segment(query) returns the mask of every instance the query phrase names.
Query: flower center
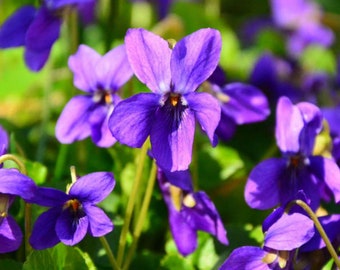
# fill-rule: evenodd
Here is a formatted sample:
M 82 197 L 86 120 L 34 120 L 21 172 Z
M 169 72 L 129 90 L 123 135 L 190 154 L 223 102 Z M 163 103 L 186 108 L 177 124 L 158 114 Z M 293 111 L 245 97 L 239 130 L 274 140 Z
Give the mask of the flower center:
M 113 101 L 111 93 L 109 90 L 98 90 L 100 91 L 96 91 L 93 97 L 93 101 L 97 103 L 103 103 L 107 105 L 109 105 L 113 104 Z
M 192 194 L 190 194 L 192 193 L 184 194 L 183 190 L 178 187 L 174 186 L 175 185 L 170 185 L 170 194 L 171 198 L 174 208 L 178 211 L 180 211 L 183 205 L 184 206 L 189 208 L 193 208 L 196 204 L 196 201 Z
M 81 208 L 82 210 L 82 206 L 80 202 L 76 199 L 70 199 L 72 200 L 68 200 L 64 205 L 63 209 L 70 209 L 72 212 L 77 213 Z
M 170 93 L 169 99 L 170 103 L 173 107 L 176 107 L 177 106 L 179 101 L 180 101 L 181 97 L 179 94 L 174 93 Z
M 280 268 L 283 269 L 286 267 L 288 259 L 289 259 L 289 251 L 278 251 L 277 253 L 275 252 L 268 252 L 264 258 L 263 257 L 262 261 L 267 264 L 271 264 L 275 262 L 277 262 Z

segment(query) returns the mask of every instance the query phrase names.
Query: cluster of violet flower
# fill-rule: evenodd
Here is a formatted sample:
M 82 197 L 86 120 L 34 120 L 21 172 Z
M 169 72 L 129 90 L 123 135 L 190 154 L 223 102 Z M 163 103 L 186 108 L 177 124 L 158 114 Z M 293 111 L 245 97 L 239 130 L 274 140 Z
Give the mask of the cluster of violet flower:
M 283 60 L 266 53 L 257 61 L 247 83 L 228 82 L 219 64 L 222 41 L 219 31 L 211 28 L 204 28 L 186 36 L 177 42 L 169 41 L 143 28 L 131 28 L 127 32 L 123 43 L 102 56 L 87 45 L 80 45 L 76 53 L 69 57 L 68 65 L 74 76 L 74 85 L 85 93 L 74 97 L 67 103 L 56 124 L 55 137 L 65 145 L 90 137 L 98 147 L 111 147 L 117 142 L 135 148 L 141 148 L 149 138 L 151 146 L 149 155 L 157 164 L 157 178 L 160 190 L 168 209 L 170 229 L 179 252 L 185 257 L 197 249 L 197 231 L 204 231 L 214 236 L 223 244 L 228 245 L 227 233 L 216 207 L 204 191 L 195 191 L 189 168 L 192 160 L 196 122 L 215 147 L 219 140 L 228 140 L 234 135 L 237 125 L 262 121 L 270 115 L 270 106 L 276 107 L 276 123 L 275 132 L 276 142 L 282 156 L 265 159 L 251 170 L 244 191 L 245 202 L 252 208 L 262 210 L 275 209 L 263 222 L 264 243 L 262 247 L 245 246 L 235 249 L 221 266 L 221 269 L 307 269 L 308 261 L 305 256 L 310 252 L 325 249 L 326 245 L 317 225 L 301 205 L 316 212 L 323 201 L 340 201 L 340 107 L 320 109 L 316 103 L 315 93 L 329 78 L 319 74 L 307 74 L 301 81 L 301 89 L 279 76 Z M 111 172 L 95 172 L 78 178 L 73 176 L 72 183 L 65 192 L 50 188 L 36 186 L 33 180 L 14 169 L 0 168 L 0 252 L 9 252 L 19 248 L 22 237 L 21 229 L 7 213 L 15 195 L 28 202 L 51 208 L 37 218 L 29 242 L 35 250 L 49 248 L 61 242 L 67 245 L 76 245 L 88 233 L 97 238 L 113 231 L 113 224 L 104 211 L 95 206 L 113 191 L 115 180 Z M 45 0 L 40 9 L 27 6 L 19 10 L 0 27 L 0 48 L 25 46 L 25 62 L 32 71 L 39 71 L 47 60 L 52 46 L 58 37 L 61 23 L 60 12 L 70 5 L 88 14 L 95 1 L 61 1 Z M 295 54 L 300 53 L 309 42 L 329 46 L 333 38 L 332 33 L 317 21 L 318 7 L 306 1 L 286 1 L 272 0 L 274 18 L 278 26 L 288 31 L 289 38 L 288 47 Z M 317 218 L 330 240 L 338 248 L 340 215 L 334 214 Z M 334 147 L 328 158 L 315 151 L 316 140 L 325 127 L 326 120 L 329 125 Z M 117 91 L 130 80 L 134 75 L 152 92 L 138 93 L 123 100 Z M 4 130 L 0 130 L 1 155 L 7 152 L 8 138 Z M 292 72 L 291 62 L 284 62 L 286 72 Z

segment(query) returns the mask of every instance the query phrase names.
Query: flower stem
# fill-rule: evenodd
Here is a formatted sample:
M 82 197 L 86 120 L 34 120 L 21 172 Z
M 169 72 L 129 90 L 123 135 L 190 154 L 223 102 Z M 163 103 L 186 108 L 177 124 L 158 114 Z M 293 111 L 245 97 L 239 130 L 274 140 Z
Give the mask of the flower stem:
M 16 163 L 20 172 L 25 175 L 27 174 L 27 172 L 26 168 L 23 163 L 19 158 L 14 155 L 10 154 L 5 154 L 1 156 L 0 157 L 0 164 L 6 162 L 4 161 L 10 160 Z
M 112 269 L 116 270 L 120 270 L 120 269 L 119 265 L 118 265 L 116 260 L 110 247 L 105 237 L 103 236 L 99 238 L 103 246 L 106 251 L 108 258 L 112 267 Z
M 139 189 L 141 183 L 142 175 L 143 170 L 149 144 L 148 142 L 149 141 L 145 142 L 140 152 L 139 156 L 137 165 L 138 164 L 135 177 L 134 182 L 129 198 L 127 205 L 124 221 L 124 226 L 123 224 L 122 230 L 119 241 L 118 253 L 117 258 L 118 265 L 121 266 L 123 259 L 127 235 L 129 228 L 133 211 L 135 202 L 137 197 L 137 193 Z
M 126 260 L 123 267 L 123 270 L 127 270 L 131 262 L 133 256 L 135 252 L 139 238 L 141 234 L 146 216 L 150 203 L 156 178 L 157 167 L 155 162 L 153 162 L 149 177 L 147 186 L 143 201 L 141 210 L 138 219 L 136 227 L 133 234 L 133 241 L 129 249 Z
M 289 205 L 293 204 L 293 203 L 299 206 L 304 209 L 313 221 L 315 226 L 320 234 L 322 238 L 325 243 L 328 250 L 338 268 L 340 269 L 340 262 L 338 258 L 338 256 L 325 231 L 324 230 L 318 218 L 311 208 L 304 202 L 301 200 L 293 200 Z

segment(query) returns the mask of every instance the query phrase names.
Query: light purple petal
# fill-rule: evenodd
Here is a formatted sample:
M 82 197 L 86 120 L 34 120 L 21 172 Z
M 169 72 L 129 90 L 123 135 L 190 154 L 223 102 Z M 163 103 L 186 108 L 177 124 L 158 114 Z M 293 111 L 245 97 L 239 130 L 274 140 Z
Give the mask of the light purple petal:
M 297 248 L 301 246 L 310 240 L 313 236 L 315 232 L 314 229 L 314 224 L 312 220 L 308 217 L 299 213 L 295 213 L 288 215 L 285 212 L 279 220 L 270 227 L 266 233 L 264 242 L 264 246 L 272 249 L 279 250 L 285 250 L 290 251 Z
M 29 241 L 32 247 L 39 250 L 49 248 L 54 246 L 60 242 L 55 229 L 56 223 L 58 218 L 61 213 L 62 209 L 61 207 L 54 207 L 41 214 L 35 222 L 33 228 Z
M 51 49 L 54 42 L 58 39 L 62 21 L 52 13 L 45 8 L 46 7 L 41 7 L 38 12 L 34 20 L 30 26 L 26 34 L 25 44 L 26 50 L 25 55 L 25 59 L 27 64 L 33 71 L 37 71 L 41 69 L 47 60 L 49 54 Z M 34 54 L 37 59 L 33 58 Z
M 11 216 L 7 216 L 6 218 L 0 218 L 0 253 L 4 253 L 11 252 L 16 250 L 20 247 L 23 236 L 20 228 L 16 222 Z
M 7 48 L 21 46 L 25 46 L 25 39 L 26 33 L 36 14 L 37 9 L 33 6 L 23 6 L 23 7 L 14 12 L 0 27 L 0 48 Z
M 158 110 L 153 124 L 150 136 L 152 156 L 154 157 L 159 167 L 164 170 L 171 171 L 186 170 L 191 162 L 195 125 L 195 118 L 193 113 L 191 110 L 187 109 L 179 113 L 174 112 L 172 113 L 168 110 L 167 106 L 163 106 L 160 110 Z M 177 114 L 182 114 L 178 118 Z M 175 108 L 176 110 L 180 108 Z
M 62 207 L 65 202 L 71 198 L 65 193 L 59 190 L 52 188 L 42 187 L 38 187 L 35 192 L 33 198 L 28 202 L 32 203 L 47 207 L 51 207 L 58 206 Z
M 242 124 L 255 122 L 260 121 L 266 119 L 270 112 L 268 101 L 265 95 L 257 88 L 253 86 L 242 83 L 231 83 L 222 88 L 223 94 L 227 95 L 229 101 L 223 103 L 222 108 L 222 113 L 226 114 L 234 120 L 238 124 Z
M 74 74 L 74 78 L 73 80 L 74 84 L 77 88 L 86 92 L 94 92 L 97 88 L 98 79 L 97 74 L 99 70 L 97 72 L 97 67 L 101 60 L 101 56 L 96 51 L 89 47 L 85 45 L 80 45 L 76 53 L 70 56 L 68 60 L 68 65 L 70 69 Z
M 332 134 L 339 135 L 340 137 L 340 104 L 339 106 L 332 108 L 323 108 L 322 111 L 324 118 L 328 121 L 330 128 Z
M 272 269 L 267 264 L 263 262 L 263 258 L 266 256 L 267 252 L 258 247 L 247 246 L 243 246 L 234 250 L 227 259 L 222 265 L 219 269 L 222 270 L 268 270 Z
M 24 175 L 17 170 L 15 169 L 9 169 L 1 168 L 0 171 L 0 193 L 15 195 L 17 195 L 21 197 L 26 200 L 28 200 L 32 198 L 33 197 L 37 187 L 32 179 L 25 175 Z
M 304 122 L 300 111 L 296 105 L 295 107 L 287 97 L 281 97 L 278 102 L 276 112 L 276 136 L 277 144 L 282 152 L 285 153 L 290 152 L 295 153 L 299 152 L 300 148 L 300 139 L 299 141 L 301 131 L 304 126 Z
M 99 104 L 92 112 L 90 116 L 89 120 L 91 127 L 92 134 L 91 135 L 93 141 L 97 146 L 102 147 L 109 147 L 111 146 L 117 141 L 113 136 L 110 130 L 109 129 L 109 124 L 108 122 L 114 107 L 115 106 L 111 105 L 110 106 L 105 104 L 101 105 Z
M 336 163 L 332 159 L 326 158 L 319 156 L 309 157 L 310 164 L 309 169 L 320 181 L 325 182 L 333 194 L 337 203 L 340 201 L 340 170 Z
M 129 63 L 124 45 L 120 45 L 107 53 L 100 59 L 94 71 L 91 72 L 96 72 L 96 77 L 98 78 L 98 82 L 103 89 L 117 90 L 132 77 L 133 73 Z
M 215 136 L 215 131 L 220 121 L 221 113 L 221 108 L 216 98 L 211 95 L 207 93 L 198 93 L 194 92 L 196 93 L 191 93 L 185 96 L 189 106 L 190 110 L 192 110 L 203 131 L 207 134 L 213 146 L 217 145 L 217 141 Z
M 98 207 L 87 204 L 82 205 L 86 214 L 89 220 L 89 231 L 91 235 L 95 237 L 99 237 L 103 236 L 107 234 L 113 230 L 113 226 L 112 222 L 102 209 L 98 208 Z
M 300 111 L 304 122 L 304 126 L 300 134 L 300 139 L 299 137 L 300 145 L 300 150 L 303 154 L 307 155 L 311 155 L 313 151 L 315 141 L 315 137 L 321 132 L 322 126 L 323 117 L 319 108 L 313 104 L 306 102 L 302 102 L 295 105 Z
M 88 202 L 94 204 L 101 202 L 104 199 L 110 194 L 114 187 L 115 183 L 114 177 L 112 173 L 108 172 L 94 172 L 96 173 L 91 173 L 83 176 L 78 179 L 71 187 L 69 193 L 70 196 L 74 196 L 82 202 Z
M 89 224 L 88 218 L 86 215 L 78 217 L 75 216 L 73 212 L 69 209 L 65 209 L 60 215 L 57 220 L 56 225 L 56 232 L 61 242 L 62 242 L 66 245 L 74 245 L 80 242 L 85 236 L 87 232 Z
M 171 56 L 171 71 L 172 81 L 174 88 L 174 92 L 179 93 L 187 93 L 195 91 L 201 83 L 208 79 L 218 65 L 221 49 L 222 42 L 220 32 L 214 29 L 207 28 L 205 29 L 201 29 L 185 37 L 176 43 Z
M 56 134 L 56 138 L 62 143 L 69 144 L 75 141 L 81 140 L 91 135 L 91 128 L 89 124 L 89 118 L 94 106 L 95 106 L 91 96 L 75 96 L 67 103 L 57 121 L 55 130 Z
M 155 120 L 155 113 L 159 105 L 160 95 L 149 93 L 140 93 L 118 103 L 113 112 L 109 120 L 109 127 L 113 135 L 120 143 L 125 144 L 131 147 L 141 147 L 149 135 L 150 133 L 151 127 Z
M 186 256 L 194 252 L 197 246 L 197 234 L 196 230 L 195 230 L 188 225 L 182 217 L 182 215 L 173 208 L 169 210 L 169 219 L 170 229 L 177 247 L 179 252 L 184 256 Z
M 131 67 L 139 80 L 144 83 L 155 93 L 162 93 L 169 92 L 171 78 L 170 67 L 170 60 L 171 50 L 168 44 L 165 40 L 149 31 L 140 28 L 138 29 L 129 29 L 125 37 L 125 44 L 127 53 Z
M 186 223 L 187 223 L 195 230 L 199 230 L 204 231 L 213 235 L 222 243 L 226 245 L 228 244 L 227 233 L 225 229 L 220 216 L 215 206 L 206 193 L 200 191 L 193 194 L 193 197 L 196 203 L 195 206 L 191 207 L 184 206 L 181 211 L 181 214 Z
M 248 205 L 253 208 L 262 210 L 271 208 L 277 205 L 280 201 L 279 189 L 281 177 L 286 169 L 286 160 L 282 158 L 271 158 L 261 162 L 251 171 L 245 187 L 245 199 Z

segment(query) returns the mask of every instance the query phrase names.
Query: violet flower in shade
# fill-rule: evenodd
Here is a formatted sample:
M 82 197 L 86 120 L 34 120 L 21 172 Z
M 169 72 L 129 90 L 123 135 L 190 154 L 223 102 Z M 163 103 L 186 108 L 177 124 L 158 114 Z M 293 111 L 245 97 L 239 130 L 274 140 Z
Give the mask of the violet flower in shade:
M 328 121 L 330 129 L 330 133 L 332 140 L 333 144 L 332 151 L 332 155 L 340 167 L 340 105 L 337 106 L 332 108 L 322 108 L 322 111 L 325 118 Z
M 314 156 L 313 153 L 315 138 L 321 130 L 323 118 L 320 109 L 311 103 L 303 102 L 293 105 L 287 97 L 281 97 L 278 102 L 276 114 L 276 136 L 277 144 L 283 156 L 276 158 L 271 158 L 263 161 L 259 164 L 251 171 L 245 187 L 245 200 L 250 207 L 258 209 L 268 209 L 280 204 L 284 204 L 296 198 L 298 191 L 302 190 L 306 195 L 307 199 L 311 201 L 311 208 L 315 210 L 319 205 L 321 199 L 329 200 L 332 194 L 334 196 L 337 203 L 340 199 L 340 171 L 334 160 L 320 156 Z
M 151 154 L 162 169 L 172 171 L 187 169 L 191 161 L 192 150 L 195 127 L 195 120 L 197 120 L 213 145 L 217 144 L 217 138 L 213 135 L 220 119 L 220 107 L 217 100 L 208 93 L 196 92 L 197 88 L 212 74 L 219 61 L 221 46 L 221 36 L 217 30 L 207 28 L 196 31 L 177 42 L 173 49 L 170 49 L 167 41 L 156 35 L 143 29 L 129 29 L 126 35 L 125 44 L 130 64 L 137 78 L 148 86 L 152 93 L 140 93 L 120 102 L 114 110 L 109 121 L 110 128 L 113 135 L 118 141 L 131 147 L 141 147 L 150 134 L 151 143 Z
M 288 37 L 288 42 L 287 46 L 290 53 L 295 56 L 301 54 L 306 47 L 311 44 L 316 44 L 324 47 L 328 47 L 333 43 L 334 35 L 331 30 L 322 25 L 321 20 L 322 16 L 322 12 L 319 6 L 314 2 L 307 0 L 271 0 L 272 13 L 275 24 L 281 29 L 289 32 Z
M 211 89 L 213 94 L 219 101 L 221 108 L 221 118 L 218 126 L 216 130 L 218 137 L 224 140 L 227 140 L 231 138 L 236 130 L 236 126 L 251 123 L 262 121 L 267 118 L 270 113 L 267 97 L 258 89 L 250 84 L 240 83 L 239 82 L 229 83 L 221 79 L 221 74 L 215 74 L 216 72 L 220 73 L 221 69 L 217 69 L 209 79 L 209 81 L 212 85 Z
M 0 29 L 0 48 L 4 49 L 8 48 L 24 46 L 25 48 L 24 56 L 25 62 L 28 68 L 34 72 L 41 70 L 47 61 L 54 42 L 58 39 L 62 22 L 62 17 L 61 15 L 64 8 L 72 6 L 70 7 L 80 8 L 80 12 L 84 12 L 83 20 L 88 21 L 88 17 L 91 16 L 89 9 L 93 9 L 96 1 L 94 0 L 45 0 L 38 9 L 30 5 L 26 5 L 19 9 L 6 20 Z
M 276 270 L 293 269 L 292 263 L 293 261 L 296 249 L 308 242 L 313 236 L 315 234 L 313 221 L 303 214 L 297 213 L 286 214 L 280 207 L 266 219 L 267 224 L 263 231 L 265 236 L 264 241 L 263 248 L 252 246 L 245 246 L 235 249 L 221 266 L 219 270 L 267 270 L 274 269 Z M 276 211 L 280 211 L 280 215 L 278 216 Z
M 68 63 L 70 68 L 74 74 L 74 82 L 75 86 L 86 93 L 86 95 L 79 95 L 74 97 L 67 103 L 56 124 L 56 137 L 62 143 L 68 144 L 91 136 L 93 142 L 98 146 L 103 147 L 110 147 L 117 141 L 112 135 L 108 127 L 108 120 L 114 108 L 121 100 L 117 92 L 121 86 L 127 82 L 131 78 L 133 74 L 128 62 L 124 45 L 118 46 L 102 56 L 86 45 L 80 45 L 76 54 L 71 56 Z
M 72 184 L 67 193 L 51 188 L 38 188 L 31 202 L 43 206 L 50 207 L 50 209 L 40 215 L 34 225 L 30 239 L 30 243 L 34 249 L 43 249 L 51 247 L 61 242 L 67 245 L 74 245 L 80 242 L 84 238 L 87 233 L 95 237 L 99 237 L 105 235 L 113 230 L 113 224 L 107 215 L 96 204 L 102 201 L 110 194 L 114 187 L 115 183 L 113 174 L 108 172 L 96 172 L 81 177 Z
M 227 234 L 216 208 L 205 192 L 201 191 L 195 192 L 193 190 L 191 178 L 189 171 L 164 172 L 160 170 L 158 172 L 158 182 L 165 202 L 169 212 L 169 219 L 170 229 L 179 252 L 184 256 L 188 255 L 195 251 L 197 247 L 197 230 L 204 231 L 213 235 L 223 244 L 228 245 Z
M 4 253 L 13 251 L 17 250 L 20 246 L 23 236 L 21 230 L 19 226 L 16 222 L 14 218 L 9 215 L 8 211 L 16 196 L 18 196 L 28 201 L 31 200 L 34 194 L 37 187 L 32 179 L 22 174 L 16 169 L 9 169 L 1 168 L 0 171 L 0 253 Z

